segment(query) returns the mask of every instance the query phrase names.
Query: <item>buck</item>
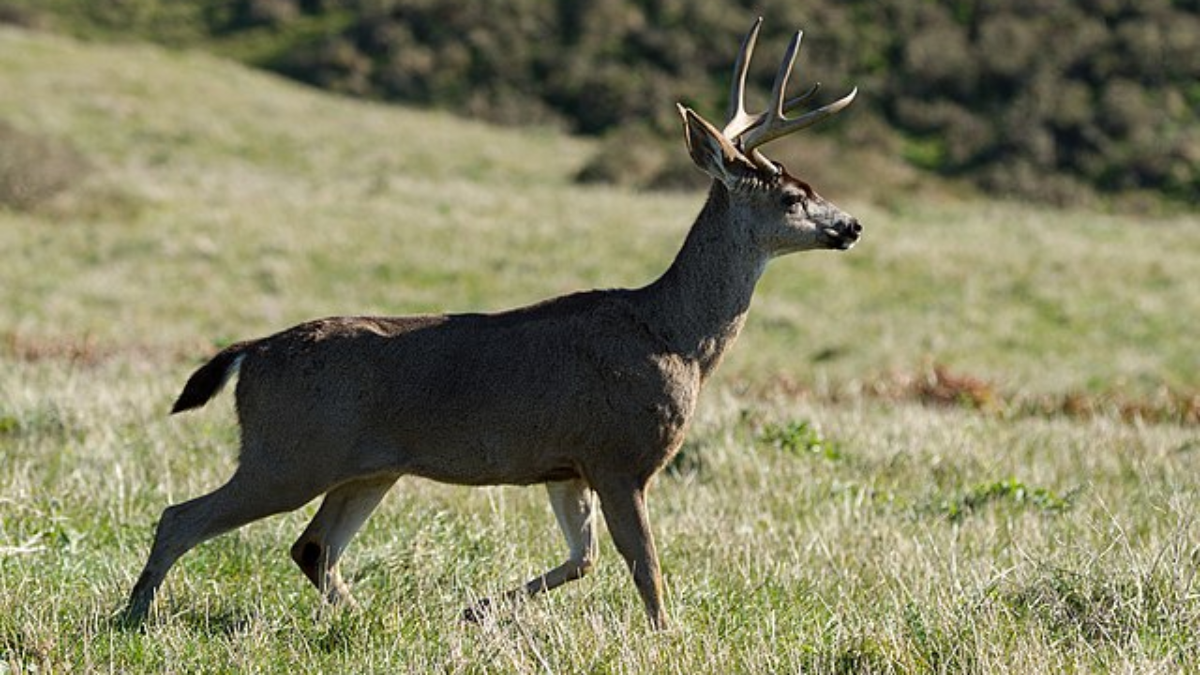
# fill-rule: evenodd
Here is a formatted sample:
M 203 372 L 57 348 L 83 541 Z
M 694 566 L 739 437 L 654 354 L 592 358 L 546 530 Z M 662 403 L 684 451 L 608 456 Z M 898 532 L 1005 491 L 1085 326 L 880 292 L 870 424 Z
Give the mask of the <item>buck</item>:
M 125 616 L 144 619 L 165 576 L 178 558 L 201 542 L 260 518 L 299 508 L 320 495 L 325 499 L 291 550 L 291 557 L 328 602 L 354 604 L 338 563 L 352 537 L 399 478 L 408 474 L 461 485 L 545 485 L 569 552 L 566 561 L 506 594 L 513 598 L 547 591 L 589 573 L 598 557 L 597 512 L 601 510 L 615 546 L 627 564 L 653 628 L 667 626 L 660 569 L 645 500 L 651 480 L 681 448 L 701 390 L 742 330 L 755 287 L 770 258 L 812 249 L 848 250 L 860 239 L 861 224 L 759 151 L 763 144 L 809 126 L 846 108 L 858 92 L 790 119 L 786 114 L 812 97 L 820 85 L 789 101 L 784 93 L 802 38 L 796 32 L 775 78 L 768 111 L 752 114 L 745 109 L 745 79 L 761 23 L 759 18 L 745 37 L 735 64 L 728 122 L 721 131 L 688 107 L 679 107 L 691 160 L 713 179 L 707 199 L 669 270 L 642 288 L 579 292 L 503 313 L 394 317 L 334 317 L 304 323 L 274 335 L 229 346 L 192 374 L 171 412 L 201 407 L 237 372 L 236 407 L 241 430 L 240 464 L 228 482 L 209 494 L 164 509 L 147 562 L 133 589 Z M 465 610 L 466 618 L 479 619 L 491 606 L 487 599 Z

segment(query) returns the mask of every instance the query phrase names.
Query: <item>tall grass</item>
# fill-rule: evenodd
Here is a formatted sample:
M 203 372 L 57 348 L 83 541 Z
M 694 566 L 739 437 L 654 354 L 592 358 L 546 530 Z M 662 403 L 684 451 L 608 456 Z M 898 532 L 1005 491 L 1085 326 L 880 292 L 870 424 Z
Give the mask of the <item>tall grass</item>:
M 232 471 L 235 442 L 227 397 L 203 414 L 166 421 L 161 406 L 173 389 L 158 375 L 117 363 L 72 368 L 48 362 L 21 366 L 4 383 L 4 523 L 0 545 L 0 643 L 11 668 L 62 670 L 257 670 L 409 671 L 544 670 L 787 672 L 1066 670 L 1185 670 L 1197 667 L 1200 608 L 1196 605 L 1197 504 L 1200 449 L 1193 429 L 1055 420 L 998 421 L 970 413 L 912 407 L 831 407 L 784 401 L 747 401 L 720 391 L 709 395 L 681 463 L 656 482 L 651 504 L 676 628 L 664 635 L 649 634 L 629 576 L 606 539 L 597 574 L 535 601 L 501 611 L 480 627 L 460 624 L 458 611 L 481 595 L 497 593 L 557 563 L 566 554 L 540 490 L 516 488 L 469 489 L 404 479 L 356 541 L 344 563 L 365 608 L 355 613 L 326 612 L 285 553 L 313 508 L 258 523 L 197 548 L 172 572 L 153 618 L 142 631 L 122 629 L 115 616 L 148 548 L 153 522 L 163 505 L 211 490 Z M 838 453 L 801 452 L 772 438 L 778 430 L 805 426 Z
M 12 672 L 110 671 L 397 672 L 799 672 L 1189 671 L 1199 669 L 1200 603 L 1197 588 L 1200 441 L 1195 428 L 1113 416 L 999 415 L 862 395 L 879 376 L 940 363 L 1016 392 L 1120 391 L 1134 397 L 1200 386 L 1191 318 L 1200 307 L 1194 264 L 1200 239 L 1194 215 L 1156 221 L 988 203 L 845 204 L 867 224 L 867 239 L 848 256 L 814 254 L 775 262 L 764 280 L 741 346 L 708 392 L 684 453 L 653 487 L 651 506 L 675 629 L 649 634 L 631 580 L 606 539 L 596 574 L 534 601 L 501 610 L 481 627 L 460 624 L 460 609 L 559 563 L 566 553 L 540 489 L 469 489 L 404 479 L 357 539 L 343 563 L 363 610 L 327 612 L 285 554 L 316 506 L 249 526 L 195 549 L 172 571 L 150 623 L 134 631 L 115 621 L 163 507 L 216 488 L 234 468 L 237 439 L 228 395 L 196 414 L 167 419 L 165 411 L 187 372 L 218 342 L 260 334 L 321 314 L 493 309 L 583 287 L 642 284 L 666 267 L 701 199 L 698 195 L 646 195 L 569 184 L 593 146 L 550 134 L 499 130 L 438 115 L 333 99 L 204 56 L 145 48 L 88 45 L 5 29 L 0 32 L 0 87 L 0 119 L 79 149 L 96 170 L 49 208 L 0 215 L 0 669 Z

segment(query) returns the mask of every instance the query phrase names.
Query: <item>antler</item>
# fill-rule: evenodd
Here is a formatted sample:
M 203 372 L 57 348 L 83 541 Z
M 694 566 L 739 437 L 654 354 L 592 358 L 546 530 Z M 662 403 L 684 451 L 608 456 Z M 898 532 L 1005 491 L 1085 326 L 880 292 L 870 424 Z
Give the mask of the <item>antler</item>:
M 802 34 L 799 30 L 792 39 L 774 81 L 770 105 L 765 112 L 754 114 L 747 113 L 745 106 L 745 85 L 749 65 L 763 19 L 759 17 L 745 37 L 735 64 L 729 109 L 729 119 L 722 132 L 727 138 L 739 144 L 743 151 L 749 153 L 756 163 L 766 167 L 775 167 L 756 149 L 768 142 L 812 125 L 839 112 L 850 104 L 858 94 L 856 86 L 849 94 L 834 102 L 793 119 L 788 119 L 785 114 L 813 97 L 820 90 L 820 83 L 816 83 L 799 96 L 784 102 L 785 91 L 798 53 Z

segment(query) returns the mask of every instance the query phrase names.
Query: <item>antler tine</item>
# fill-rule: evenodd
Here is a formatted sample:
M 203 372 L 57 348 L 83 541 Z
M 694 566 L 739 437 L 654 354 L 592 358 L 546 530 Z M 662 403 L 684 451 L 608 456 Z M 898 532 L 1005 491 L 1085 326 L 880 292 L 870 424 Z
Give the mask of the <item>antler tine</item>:
M 794 119 L 786 119 L 782 115 L 770 118 L 760 126 L 754 128 L 746 134 L 743 140 L 743 147 L 747 151 L 760 147 L 766 143 L 799 130 L 813 125 L 839 112 L 852 103 L 857 94 L 857 86 L 851 92 L 842 98 L 830 104 L 804 114 Z
M 794 119 L 786 119 L 785 112 L 814 96 L 820 87 L 819 83 L 813 86 L 802 95 L 785 103 L 784 98 L 787 83 L 797 57 L 803 32 L 798 31 L 793 38 L 782 61 L 773 86 L 771 103 L 767 112 L 753 117 L 756 123 L 746 128 L 742 142 L 743 151 L 750 152 L 757 161 L 760 155 L 755 149 L 770 141 L 812 125 L 840 111 L 849 105 L 857 95 L 857 88 L 853 89 L 848 95 L 830 104 L 804 114 Z
M 781 62 L 773 84 L 771 96 L 771 105 L 768 111 L 773 112 L 776 117 L 782 118 L 784 111 L 784 100 L 786 87 L 795 63 L 798 54 L 803 32 L 798 30 L 794 35 Z
M 800 95 L 792 99 L 788 100 L 784 106 L 783 113 L 789 112 L 814 97 L 819 91 L 821 87 L 821 82 L 816 82 Z
M 729 139 L 733 139 L 759 122 L 761 115 L 750 115 L 745 108 L 745 87 L 749 66 L 763 20 L 760 15 L 744 38 L 734 68 L 728 112 L 728 120 L 722 133 Z

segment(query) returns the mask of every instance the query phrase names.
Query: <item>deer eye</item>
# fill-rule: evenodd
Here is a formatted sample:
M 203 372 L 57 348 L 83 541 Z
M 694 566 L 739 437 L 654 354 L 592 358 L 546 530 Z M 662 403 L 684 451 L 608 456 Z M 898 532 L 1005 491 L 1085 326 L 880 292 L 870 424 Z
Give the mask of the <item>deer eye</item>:
M 783 195 L 782 200 L 783 207 L 790 209 L 805 202 L 805 197 L 802 193 L 796 192 L 788 192 Z

